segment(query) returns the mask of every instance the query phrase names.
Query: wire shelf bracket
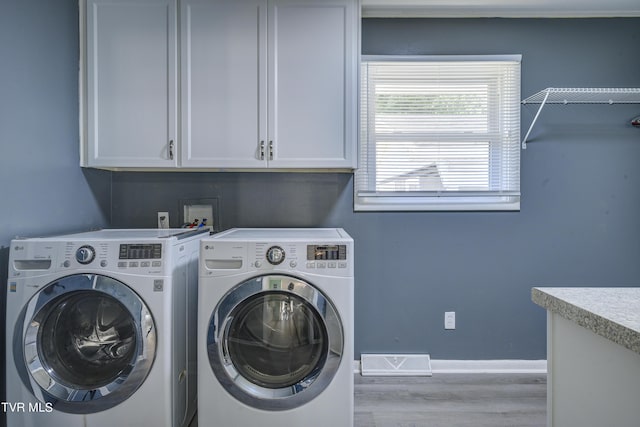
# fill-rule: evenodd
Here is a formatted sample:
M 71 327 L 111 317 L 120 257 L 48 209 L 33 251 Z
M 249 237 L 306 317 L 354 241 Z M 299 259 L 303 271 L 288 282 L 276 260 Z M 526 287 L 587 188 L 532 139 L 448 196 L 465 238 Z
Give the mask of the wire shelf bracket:
M 522 149 L 526 149 L 526 142 L 544 106 L 548 104 L 611 104 L 640 104 L 640 88 L 547 88 L 530 96 L 522 101 L 522 105 L 535 104 L 540 104 L 540 105 L 526 134 L 522 141 Z

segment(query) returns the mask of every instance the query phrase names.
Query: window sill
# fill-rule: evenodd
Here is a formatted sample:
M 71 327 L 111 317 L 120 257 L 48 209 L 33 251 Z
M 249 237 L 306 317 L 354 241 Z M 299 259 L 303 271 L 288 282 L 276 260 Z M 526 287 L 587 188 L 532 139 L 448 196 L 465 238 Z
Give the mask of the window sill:
M 444 198 L 432 197 L 411 197 L 393 196 L 381 197 L 377 196 L 373 197 L 362 197 L 356 195 L 354 199 L 354 211 L 456 211 L 466 212 L 471 211 L 520 211 L 520 196 L 514 196 L 500 197 L 498 196 L 489 198 L 485 197 L 480 198 L 468 197 L 448 197 Z

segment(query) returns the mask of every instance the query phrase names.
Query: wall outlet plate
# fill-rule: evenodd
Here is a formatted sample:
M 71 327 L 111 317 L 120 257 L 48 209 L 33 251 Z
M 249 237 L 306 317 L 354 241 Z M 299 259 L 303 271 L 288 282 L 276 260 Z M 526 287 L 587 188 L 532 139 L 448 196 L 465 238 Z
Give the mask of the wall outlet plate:
M 444 326 L 446 330 L 454 330 L 456 327 L 455 316 L 455 312 L 445 312 L 444 321 Z
M 169 223 L 169 213 L 167 212 L 157 212 L 157 216 L 158 226 L 159 229 L 166 229 L 170 228 Z

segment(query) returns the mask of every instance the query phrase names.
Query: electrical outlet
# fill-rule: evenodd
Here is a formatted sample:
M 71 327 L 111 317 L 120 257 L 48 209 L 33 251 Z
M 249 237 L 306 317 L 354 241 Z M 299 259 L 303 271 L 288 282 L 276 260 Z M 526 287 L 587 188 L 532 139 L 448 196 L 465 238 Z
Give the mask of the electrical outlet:
M 444 319 L 444 328 L 447 330 L 455 330 L 456 326 L 455 321 L 455 312 L 445 312 Z
M 169 225 L 169 213 L 167 212 L 157 212 L 158 222 L 158 228 L 161 229 L 166 229 L 170 228 Z

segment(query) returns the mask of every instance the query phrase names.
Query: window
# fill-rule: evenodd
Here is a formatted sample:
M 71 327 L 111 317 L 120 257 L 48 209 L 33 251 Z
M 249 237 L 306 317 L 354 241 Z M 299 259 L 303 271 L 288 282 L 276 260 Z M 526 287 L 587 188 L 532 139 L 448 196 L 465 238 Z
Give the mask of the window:
M 361 80 L 361 127 L 359 167 L 355 174 L 354 197 L 356 210 L 520 210 L 520 55 L 504 56 L 436 56 L 405 57 L 391 56 L 377 57 L 363 56 Z

